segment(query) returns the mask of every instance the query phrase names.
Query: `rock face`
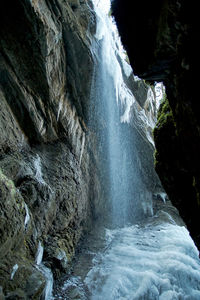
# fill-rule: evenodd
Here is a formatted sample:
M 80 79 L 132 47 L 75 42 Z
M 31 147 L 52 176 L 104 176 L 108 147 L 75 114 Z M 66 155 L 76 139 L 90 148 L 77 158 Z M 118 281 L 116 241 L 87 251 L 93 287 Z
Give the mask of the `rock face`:
M 6 299 L 39 299 L 45 286 L 45 277 L 41 267 L 43 263 L 49 268 L 53 267 L 54 277 L 59 276 L 60 272 L 65 270 L 74 254 L 76 246 L 84 230 L 90 227 L 93 198 L 97 203 L 100 198 L 100 185 L 96 158 L 94 144 L 87 128 L 87 108 L 89 104 L 91 80 L 93 67 L 93 60 L 90 50 L 90 38 L 95 30 L 95 20 L 90 1 L 64 1 L 60 0 L 50 1 L 29 1 L 19 0 L 14 3 L 10 1 L 0 3 L 0 131 L 0 268 L 0 294 L 1 300 L 6 295 Z M 38 249 L 44 249 L 44 253 L 37 254 Z
M 106 195 L 104 184 L 106 177 L 100 170 L 102 164 L 95 128 L 91 126 L 88 113 L 90 105 L 95 56 L 91 48 L 91 42 L 96 29 L 96 21 L 91 0 L 39 0 L 20 0 L 13 2 L 9 0 L 0 4 L 0 170 L 0 299 L 40 299 L 46 290 L 45 300 L 48 296 L 49 287 L 52 283 L 52 271 L 55 279 L 67 270 L 78 243 L 84 233 L 90 230 L 93 220 L 104 214 L 107 208 L 105 204 Z M 160 184 L 152 165 L 152 153 L 154 148 L 149 142 L 155 110 L 151 100 L 151 89 L 141 80 L 135 81 L 132 75 L 128 77 L 123 75 L 128 87 L 132 90 L 136 100 L 132 109 L 131 126 L 128 130 L 134 144 L 135 137 L 140 141 L 141 155 L 134 158 L 146 186 L 150 176 L 149 190 L 153 193 Z M 122 132 L 127 130 L 128 124 L 122 123 Z M 141 167 L 140 158 L 144 161 L 145 168 Z M 144 118 L 150 121 L 144 124 Z
M 158 123 L 154 133 L 156 146 L 156 168 L 165 189 L 173 203 L 179 210 L 181 215 L 186 223 L 191 234 L 199 249 L 200 249 L 200 233 L 199 226 L 200 204 L 200 162 L 199 158 L 200 146 L 200 123 L 199 119 L 200 109 L 198 98 L 197 85 L 197 74 L 199 58 L 199 34 L 197 33 L 199 24 L 196 7 L 187 1 L 170 0 L 149 2 L 150 1 L 140 1 L 136 3 L 128 0 L 115 0 L 113 3 L 113 13 L 115 17 L 123 43 L 127 51 L 135 74 L 151 82 L 158 81 L 163 81 L 166 87 L 167 97 L 161 107 Z

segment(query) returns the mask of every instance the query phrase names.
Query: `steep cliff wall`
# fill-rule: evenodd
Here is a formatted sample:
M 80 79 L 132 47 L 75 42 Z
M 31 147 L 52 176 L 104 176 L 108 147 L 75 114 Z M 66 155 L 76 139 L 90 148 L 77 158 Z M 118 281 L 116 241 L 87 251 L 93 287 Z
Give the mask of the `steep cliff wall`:
M 100 198 L 100 187 L 97 164 L 95 153 L 94 143 L 87 129 L 87 108 L 89 104 L 93 65 L 93 61 L 90 49 L 90 38 L 95 29 L 95 20 L 90 1 L 64 1 L 60 0 L 46 1 L 20 1 L 13 1 L 0 2 L 0 156 L 0 284 L 7 299 L 39 299 L 45 285 L 45 277 L 42 271 L 42 251 L 44 246 L 43 261 L 47 267 L 52 268 L 55 277 L 65 270 L 74 254 L 75 248 L 82 234 L 90 225 L 92 211 L 93 199 L 98 202 Z
M 106 188 L 103 184 L 107 181 L 106 169 L 100 171 L 104 154 L 98 148 L 96 126 L 90 120 L 99 117 L 94 101 L 92 117 L 91 100 L 91 89 L 94 78 L 94 68 L 97 58 L 91 48 L 91 44 L 96 28 L 96 20 L 91 0 L 75 0 L 31 1 L 19 0 L 14 3 L 10 0 L 5 3 L 0 3 L 0 126 L 1 133 L 0 138 L 0 298 L 6 295 L 6 299 L 39 299 L 46 285 L 47 291 L 52 277 L 51 269 L 55 279 L 66 271 L 73 256 L 77 245 L 84 232 L 90 229 L 93 220 L 107 213 L 106 198 Z M 132 91 L 136 101 L 129 107 L 122 98 L 121 111 L 121 132 L 129 136 L 134 147 L 138 148 L 134 156 L 130 152 L 130 160 L 138 172 L 135 177 L 141 176 L 142 181 L 149 192 L 145 198 L 151 198 L 153 193 L 162 188 L 153 167 L 152 158 L 153 146 L 148 140 L 152 141 L 151 131 L 155 110 L 150 97 L 151 89 L 141 80 L 134 80 L 133 74 L 126 75 L 125 68 L 122 72 L 124 81 Z M 103 121 L 100 129 L 106 137 L 107 125 Z M 144 197 L 142 186 L 138 194 L 138 199 Z M 130 127 L 126 120 L 127 114 L 131 116 Z M 120 66 L 124 69 L 122 61 L 118 58 Z M 135 140 L 139 141 L 136 147 Z
M 167 192 L 174 205 L 178 208 L 189 230 L 199 249 L 200 249 L 200 233 L 199 226 L 200 204 L 199 196 L 200 192 L 200 162 L 199 158 L 200 146 L 200 127 L 199 116 L 200 112 L 197 77 L 199 64 L 199 36 L 198 32 L 199 24 L 197 13 L 198 11 L 196 6 L 187 1 L 168 0 L 164 1 L 156 1 L 152 2 L 146 1 L 133 2 L 128 0 L 115 0 L 113 3 L 113 12 L 117 22 L 122 41 L 127 51 L 135 74 L 151 82 L 158 81 L 163 81 L 166 87 L 167 99 L 162 106 L 157 126 L 155 130 L 155 141 L 157 150 L 156 155 L 156 169 Z

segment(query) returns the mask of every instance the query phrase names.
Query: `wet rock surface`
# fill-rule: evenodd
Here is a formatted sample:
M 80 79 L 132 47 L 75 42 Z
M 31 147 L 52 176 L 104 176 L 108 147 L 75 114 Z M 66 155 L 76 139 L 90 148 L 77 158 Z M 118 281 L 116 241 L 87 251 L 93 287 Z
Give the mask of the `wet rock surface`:
M 43 261 L 47 268 L 52 268 L 55 278 L 59 277 L 61 273 L 67 269 L 75 251 L 76 246 L 82 234 L 90 228 L 92 212 L 92 202 L 95 193 L 96 203 L 100 198 L 100 187 L 95 149 L 90 146 L 91 139 L 87 126 L 87 107 L 89 103 L 90 87 L 93 65 L 93 61 L 90 49 L 90 39 L 95 29 L 95 20 L 90 1 L 18 1 L 14 3 L 8 1 L 0 4 L 0 97 L 1 101 L 0 108 L 0 240 L 0 299 L 15 299 L 39 299 L 46 284 L 46 278 L 36 262 L 37 252 L 39 241 L 44 248 Z
M 0 299 L 40 299 L 47 285 L 51 269 L 55 280 L 63 273 L 67 271 L 81 237 L 91 229 L 93 220 L 106 218 L 107 213 L 105 184 L 108 175 L 99 171 L 102 163 L 96 135 L 95 127 L 89 126 L 91 90 L 95 56 L 91 51 L 91 41 L 95 32 L 96 22 L 91 1 L 81 0 L 65 1 L 61 0 L 45 1 L 31 1 L 19 0 L 14 4 L 10 1 L 0 3 L 0 146 L 0 286 Z M 137 167 L 145 186 L 149 189 L 150 194 L 162 188 L 153 167 L 152 155 L 154 148 L 150 143 L 152 124 L 144 123 L 144 119 L 155 120 L 155 109 L 148 94 L 150 90 L 144 82 L 134 80 L 132 76 L 123 76 L 127 86 L 132 90 L 136 100 L 130 112 L 131 118 L 130 127 L 126 123 L 120 124 L 122 133 L 128 130 L 134 148 L 134 140 L 139 139 L 138 152 L 130 159 Z M 106 134 L 106 124 L 102 123 L 100 130 Z M 142 196 L 149 198 L 149 194 L 145 195 L 140 191 Z
M 157 0 L 153 3 L 146 1 L 141 1 L 137 4 L 130 1 L 117 0 L 113 2 L 113 11 L 123 43 L 126 49 L 135 74 L 151 82 L 158 81 L 163 81 L 166 87 L 168 103 L 168 110 L 162 113 L 155 132 L 155 142 L 157 150 L 156 155 L 156 168 L 164 187 L 173 203 L 179 210 L 198 248 L 200 249 L 199 213 L 200 215 L 199 186 L 200 171 L 199 160 L 200 138 L 199 130 L 200 126 L 199 120 L 200 108 L 198 100 L 198 87 L 199 49 L 199 37 L 198 32 L 199 24 L 196 7 L 187 1 L 182 1 L 170 0 L 161 2 Z M 167 116 L 171 111 L 171 117 Z

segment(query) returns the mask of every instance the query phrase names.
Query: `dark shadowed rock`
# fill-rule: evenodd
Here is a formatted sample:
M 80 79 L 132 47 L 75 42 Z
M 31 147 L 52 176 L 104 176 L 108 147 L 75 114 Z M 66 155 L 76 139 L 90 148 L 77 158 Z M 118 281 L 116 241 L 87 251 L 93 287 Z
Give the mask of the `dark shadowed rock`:
M 200 124 L 199 120 L 200 110 L 198 90 L 197 88 L 198 84 L 199 52 L 200 42 L 198 33 L 199 29 L 198 11 L 196 6 L 187 1 L 170 0 L 164 1 L 143 1 L 115 0 L 113 3 L 113 13 L 115 17 L 123 43 L 128 53 L 131 64 L 135 74 L 151 82 L 158 81 L 163 81 L 166 87 L 168 101 L 168 111 L 163 111 L 155 130 L 155 141 L 157 150 L 156 155 L 156 169 L 167 192 L 174 205 L 178 208 L 197 246 L 200 248 L 200 235 L 199 226 L 200 204 L 199 196 L 200 194 L 200 162 L 199 158 L 200 146 Z
M 91 1 L 28 1 L 20 0 L 14 3 L 10 1 L 0 3 L 0 131 L 0 233 L 0 279 L 2 290 L 0 296 L 3 300 L 3 292 L 7 299 L 39 299 L 43 291 L 46 279 L 40 267 L 36 266 L 37 249 L 40 244 L 44 247 L 43 260 L 49 268 L 53 267 L 54 277 L 57 277 L 68 268 L 78 242 L 84 231 L 89 230 L 93 212 L 91 204 L 94 198 L 97 204 L 100 200 L 100 185 L 97 166 L 98 162 L 95 153 L 94 143 L 87 127 L 87 109 L 89 105 L 90 93 L 93 65 L 93 59 L 90 50 L 90 39 L 95 30 L 95 19 Z

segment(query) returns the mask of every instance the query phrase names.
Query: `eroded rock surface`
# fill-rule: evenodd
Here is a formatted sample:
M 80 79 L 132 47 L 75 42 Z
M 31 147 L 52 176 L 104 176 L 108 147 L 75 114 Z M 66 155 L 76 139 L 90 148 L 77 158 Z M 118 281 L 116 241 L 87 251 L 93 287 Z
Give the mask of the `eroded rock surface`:
M 52 268 L 55 279 L 63 271 L 67 269 L 70 261 L 74 254 L 76 246 L 84 230 L 90 227 L 92 211 L 92 202 L 95 194 L 96 203 L 100 198 L 100 187 L 95 150 L 91 145 L 91 139 L 87 126 L 87 107 L 89 103 L 93 61 L 90 49 L 90 39 L 95 29 L 95 21 L 91 1 L 25 1 L 21 0 L 16 2 L 8 1 L 0 4 L 0 128 L 0 249 L 0 296 L 2 300 L 5 294 L 7 299 L 38 299 L 41 295 L 45 285 L 45 277 L 36 261 L 38 246 L 44 247 L 44 252 L 42 260 L 47 268 Z
M 100 173 L 100 167 L 104 164 L 97 141 L 95 128 L 90 125 L 89 119 L 96 119 L 96 111 L 92 117 L 90 106 L 95 54 L 91 49 L 91 44 L 96 28 L 95 14 L 90 0 L 69 0 L 37 1 L 19 0 L 14 3 L 10 1 L 0 3 L 0 136 L 0 299 L 40 299 L 47 282 L 46 276 L 52 270 L 55 279 L 68 269 L 70 262 L 74 255 L 76 247 L 84 232 L 91 229 L 92 220 L 106 217 L 108 206 L 105 205 L 107 176 L 106 171 Z M 144 182 L 152 193 L 156 189 L 156 184 L 161 185 L 153 168 L 152 155 L 154 148 L 148 139 L 152 140 L 151 131 L 155 116 L 155 109 L 151 97 L 152 90 L 141 80 L 134 80 L 133 74 L 126 76 L 123 70 L 123 79 L 131 90 L 136 100 L 130 109 L 131 127 L 122 121 L 122 133 L 128 130 L 131 141 L 140 140 L 141 153 L 133 159 Z M 100 130 L 105 134 L 107 124 L 102 123 Z
M 199 33 L 198 35 L 199 24 L 196 6 L 187 1 L 170 0 L 164 1 L 153 1 L 155 2 L 143 1 L 135 2 L 127 0 L 115 0 L 113 3 L 113 13 L 116 19 L 122 41 L 127 51 L 135 74 L 151 82 L 158 81 L 163 81 L 166 87 L 167 97 L 167 103 L 165 102 L 165 109 L 161 112 L 155 132 L 155 141 L 157 150 L 156 155 L 156 169 L 167 193 L 175 206 L 179 209 L 180 213 L 187 225 L 189 230 L 199 249 L 200 249 L 200 235 L 199 226 L 200 204 L 199 198 L 200 190 L 200 162 L 199 158 L 200 146 L 200 124 L 199 119 L 200 111 L 198 89 L 199 48 Z

